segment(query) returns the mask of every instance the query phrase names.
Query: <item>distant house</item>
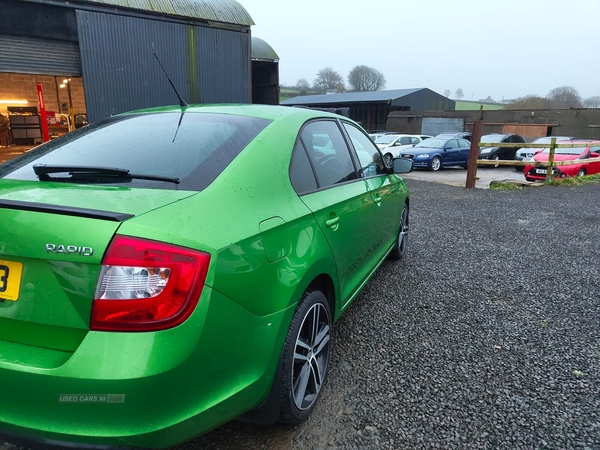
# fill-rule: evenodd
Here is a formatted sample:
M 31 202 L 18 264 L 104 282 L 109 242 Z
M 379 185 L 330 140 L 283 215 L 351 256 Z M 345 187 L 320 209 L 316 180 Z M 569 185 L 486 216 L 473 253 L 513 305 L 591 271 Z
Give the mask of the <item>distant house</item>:
M 416 88 L 412 89 L 406 89 L 330 94 L 299 96 L 282 101 L 281 104 L 291 106 L 295 105 L 330 108 L 350 107 L 350 118 L 360 123 L 369 131 L 385 130 L 388 113 L 395 111 L 436 111 L 455 110 L 455 101 L 454 101 L 427 88 Z

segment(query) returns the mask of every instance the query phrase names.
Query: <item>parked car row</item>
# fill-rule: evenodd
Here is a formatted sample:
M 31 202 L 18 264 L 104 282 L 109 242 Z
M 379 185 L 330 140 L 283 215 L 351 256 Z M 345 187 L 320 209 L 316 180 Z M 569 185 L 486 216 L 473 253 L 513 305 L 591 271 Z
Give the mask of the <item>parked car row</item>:
M 445 167 L 456 166 L 467 168 L 470 154 L 470 140 L 472 136 L 470 132 L 445 132 L 433 137 L 426 135 L 414 135 L 389 133 L 378 136 L 375 141 L 389 165 L 393 158 L 400 157 L 412 159 L 416 168 L 438 171 Z M 507 160 L 548 162 L 549 148 L 533 148 L 523 147 L 525 140 L 522 136 L 510 133 L 503 134 L 493 133 L 481 137 L 479 142 L 489 144 L 514 144 L 514 146 L 479 146 L 479 159 L 492 161 Z M 549 144 L 553 138 L 559 143 L 590 143 L 588 147 L 566 148 L 556 148 L 555 161 L 581 160 L 600 157 L 600 141 L 587 140 L 569 136 L 551 136 L 535 139 L 532 144 Z M 554 167 L 553 172 L 554 176 L 561 177 L 579 176 L 600 173 L 600 161 L 586 164 L 576 164 Z M 548 167 L 532 165 L 528 166 L 515 166 L 516 171 L 523 171 L 527 181 L 545 180 Z M 499 167 L 497 164 L 487 167 Z
M 390 165 L 393 159 L 400 156 L 402 150 L 410 148 L 423 141 L 432 137 L 433 136 L 427 135 L 392 134 L 391 134 L 387 134 L 379 137 L 374 141 L 383 154 L 387 164 Z
M 470 152 L 471 140 L 471 133 L 465 132 L 457 133 L 442 133 L 433 138 L 421 142 L 401 152 L 399 156 L 414 159 L 414 167 L 427 169 L 435 171 L 447 166 L 460 166 L 467 169 Z M 514 143 L 515 147 L 480 147 L 479 159 L 497 160 L 504 159 L 514 159 L 515 154 L 525 141 L 521 136 L 514 134 L 488 134 L 481 137 L 481 142 L 488 143 Z

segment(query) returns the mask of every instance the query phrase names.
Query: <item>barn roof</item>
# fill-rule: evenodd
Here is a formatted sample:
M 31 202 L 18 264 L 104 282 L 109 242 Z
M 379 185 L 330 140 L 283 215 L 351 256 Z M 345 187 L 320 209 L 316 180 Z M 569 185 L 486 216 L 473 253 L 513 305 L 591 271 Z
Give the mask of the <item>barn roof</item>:
M 256 37 L 252 37 L 251 41 L 252 51 L 252 60 L 265 61 L 279 61 L 279 57 L 273 48 L 265 41 L 261 39 Z
M 107 6 L 118 7 L 133 9 L 168 15 L 218 22 L 229 23 L 239 25 L 254 25 L 252 18 L 243 6 L 235 0 L 76 0 L 71 3 L 90 4 L 102 4 Z
M 412 89 L 403 89 L 360 92 L 354 92 L 334 94 L 308 95 L 294 97 L 281 102 L 282 105 L 298 105 L 323 104 L 358 103 L 386 102 L 396 100 L 427 88 L 414 88 Z

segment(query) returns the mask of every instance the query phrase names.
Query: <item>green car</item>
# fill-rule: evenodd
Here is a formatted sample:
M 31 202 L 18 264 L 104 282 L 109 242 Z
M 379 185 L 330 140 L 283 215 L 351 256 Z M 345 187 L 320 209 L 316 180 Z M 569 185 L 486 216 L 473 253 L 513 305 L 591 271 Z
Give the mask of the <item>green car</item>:
M 409 196 L 405 182 L 396 174 L 412 171 L 412 161 L 398 158 L 388 168 L 370 137 L 354 122 L 337 114 L 290 107 L 247 105 L 161 107 L 119 115 L 80 129 L 0 165 L 0 440 L 97 448 L 107 446 L 162 448 L 181 443 L 239 416 L 258 423 L 301 422 L 313 411 L 326 376 L 331 350 L 331 328 L 385 258 L 401 259 L 407 247 Z

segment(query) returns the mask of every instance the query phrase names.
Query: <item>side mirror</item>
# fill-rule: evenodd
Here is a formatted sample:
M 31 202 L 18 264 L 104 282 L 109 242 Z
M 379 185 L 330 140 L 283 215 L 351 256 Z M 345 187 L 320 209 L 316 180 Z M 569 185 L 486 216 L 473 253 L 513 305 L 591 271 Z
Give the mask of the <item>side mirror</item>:
M 408 173 L 412 171 L 414 162 L 410 159 L 404 158 L 394 158 L 392 163 L 393 173 L 398 174 Z

